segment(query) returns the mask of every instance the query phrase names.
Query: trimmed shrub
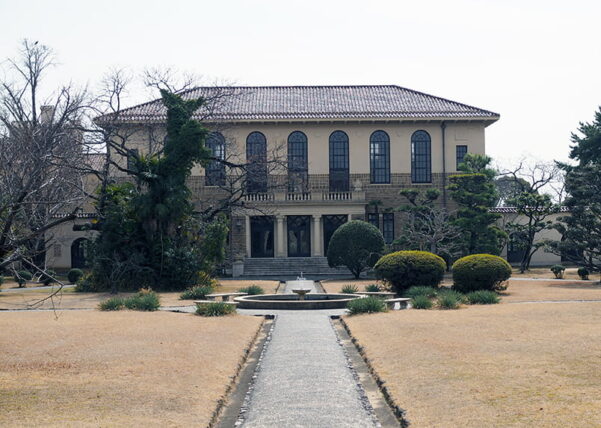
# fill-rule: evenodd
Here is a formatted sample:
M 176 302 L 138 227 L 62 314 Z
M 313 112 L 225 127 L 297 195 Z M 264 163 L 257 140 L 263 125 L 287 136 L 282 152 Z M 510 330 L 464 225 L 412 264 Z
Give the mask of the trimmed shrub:
M 354 285 L 350 284 L 342 287 L 341 292 L 347 294 L 353 294 L 358 292 L 358 287 Z
M 444 293 L 438 297 L 438 304 L 441 309 L 456 309 L 458 308 L 460 303 L 461 303 L 457 298 L 457 297 L 450 293 Z
M 215 317 L 228 315 L 235 312 L 235 306 L 224 302 L 211 302 L 209 303 L 197 304 L 196 314 L 207 317 Z
M 70 270 L 69 271 L 67 275 L 68 280 L 71 284 L 75 284 L 84 276 L 84 272 L 80 269 L 74 268 Z
M 369 296 L 367 297 L 354 299 L 347 303 L 347 308 L 350 315 L 355 315 L 365 313 L 372 313 L 385 312 L 388 310 L 386 304 L 383 299 L 373 296 Z
M 381 287 L 377 284 L 370 284 L 366 286 L 365 287 L 365 291 L 368 292 L 379 292 L 381 291 Z
M 397 293 L 402 294 L 407 288 L 419 285 L 437 287 L 442 280 L 446 267 L 444 260 L 440 257 L 432 253 L 421 251 L 398 251 L 386 255 L 381 258 L 374 267 L 377 277 L 389 283 Z
M 57 274 L 54 270 L 48 270 L 44 272 L 43 272 L 40 277 L 40 282 L 41 282 L 46 286 L 48 286 L 53 283 L 57 281 L 53 278 L 55 278 Z
M 335 267 L 346 266 L 357 279 L 362 272 L 373 266 L 383 252 L 385 247 L 385 243 L 381 232 L 373 225 L 364 221 L 358 220 L 352 220 L 340 226 L 333 234 L 329 242 L 327 250 L 327 256 L 329 267 Z
M 477 290 L 479 291 L 474 291 L 467 294 L 466 297 L 467 301 L 471 304 L 498 304 L 500 300 L 498 294 L 493 291 L 485 290 Z
M 580 267 L 577 271 L 579 277 L 583 280 L 588 280 L 589 278 L 590 273 L 588 269 L 584 267 Z M 0 283 L 1 285 L 1 280 Z
M 556 279 L 563 279 L 565 268 L 563 265 L 558 265 L 553 265 L 550 269 L 553 273 L 554 274 Z
M 186 290 L 181 294 L 179 298 L 183 300 L 205 300 L 207 295 L 213 293 L 214 290 L 212 286 L 195 286 Z
M 27 282 L 27 281 L 31 281 L 33 277 L 32 273 L 26 270 L 20 270 L 19 272 L 18 270 L 14 276 L 14 280 L 19 284 L 19 287 L 24 287 Z
M 4 278 L 1 274 L 0 276 L 0 285 L 2 285 L 4 281 Z
M 431 299 L 424 295 L 418 295 L 411 299 L 411 304 L 414 309 L 431 309 L 433 305 Z
M 510 264 L 500 257 L 488 254 L 476 254 L 461 258 L 454 263 L 452 267 L 454 285 L 453 288 L 462 292 L 469 292 L 479 290 L 491 290 L 491 291 L 503 289 L 502 283 L 510 278 L 512 273 Z
M 259 295 L 264 294 L 264 292 L 263 288 L 257 285 L 250 285 L 252 286 L 245 287 L 238 289 L 238 293 L 239 292 L 247 293 L 249 295 Z
M 124 299 L 121 297 L 113 297 L 101 302 L 98 306 L 98 308 L 103 311 L 113 311 L 120 310 L 124 308 Z
M 418 296 L 425 296 L 429 298 L 433 298 L 437 296 L 437 289 L 432 287 L 420 286 L 413 286 L 404 292 L 404 297 L 412 298 L 412 299 Z

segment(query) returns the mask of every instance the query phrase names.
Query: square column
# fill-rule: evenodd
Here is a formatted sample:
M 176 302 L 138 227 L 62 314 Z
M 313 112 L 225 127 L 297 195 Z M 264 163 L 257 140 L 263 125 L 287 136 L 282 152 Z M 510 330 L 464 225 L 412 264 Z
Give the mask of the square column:
M 249 216 L 245 216 L 245 232 L 246 250 L 246 254 L 247 258 L 251 258 L 251 231 L 250 218 Z
M 321 241 L 322 242 L 321 235 L 322 237 L 321 228 L 321 215 L 312 215 L 313 223 L 312 231 L 313 229 L 312 248 L 312 257 L 319 257 L 323 256 Z
M 275 256 L 278 257 L 286 257 L 285 240 L 285 230 L 284 223 L 285 217 L 278 215 L 276 218 L 276 230 L 275 237 L 276 241 Z

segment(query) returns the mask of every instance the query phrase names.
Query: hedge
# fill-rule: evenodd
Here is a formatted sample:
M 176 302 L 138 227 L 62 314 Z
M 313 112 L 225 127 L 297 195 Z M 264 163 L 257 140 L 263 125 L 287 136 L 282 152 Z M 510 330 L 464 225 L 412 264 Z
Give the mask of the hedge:
M 402 293 L 408 288 L 414 286 L 426 286 L 437 287 L 442 281 L 446 266 L 445 261 L 440 257 L 434 254 L 423 251 L 398 251 L 384 256 L 378 261 L 374 267 L 377 277 L 389 283 L 397 293 Z
M 454 263 L 452 267 L 453 280 L 454 282 L 453 288 L 465 293 L 478 290 L 489 290 L 494 291 L 502 288 L 500 285 L 511 277 L 511 267 L 507 261 L 500 257 L 488 254 L 476 254 L 461 258 Z

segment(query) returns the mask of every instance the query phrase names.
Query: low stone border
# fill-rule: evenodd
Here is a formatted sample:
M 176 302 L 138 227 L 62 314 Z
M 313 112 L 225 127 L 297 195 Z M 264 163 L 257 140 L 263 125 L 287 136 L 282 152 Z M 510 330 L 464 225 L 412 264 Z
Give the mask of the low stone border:
M 258 357 L 262 352 L 266 340 L 273 326 L 273 322 L 274 316 L 263 316 L 264 319 L 250 343 L 246 349 L 237 367 L 236 371 L 222 396 L 218 401 L 207 428 L 219 427 L 223 428 L 228 427 L 234 427 L 238 417 L 240 406 L 237 405 L 243 402 L 248 385 L 252 379 L 258 361 Z
M 380 377 L 371 364 L 364 351 L 363 347 L 359 345 L 358 341 L 352 334 L 350 329 L 344 320 L 344 319 L 338 316 L 332 316 L 332 320 L 339 320 L 339 324 L 344 331 L 348 336 L 355 349 L 361 357 L 361 358 L 367 369 L 385 400 L 386 403 L 396 419 L 400 426 L 404 428 L 409 427 L 410 423 L 406 416 L 406 411 L 397 404 L 389 393 L 384 381 Z M 378 415 L 379 419 L 381 417 L 379 413 Z

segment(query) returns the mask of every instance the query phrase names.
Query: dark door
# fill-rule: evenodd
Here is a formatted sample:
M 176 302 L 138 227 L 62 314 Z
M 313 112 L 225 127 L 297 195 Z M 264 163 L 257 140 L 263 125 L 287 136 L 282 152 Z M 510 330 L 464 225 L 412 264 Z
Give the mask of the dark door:
M 330 239 L 338 227 L 347 222 L 347 215 L 327 215 L 323 217 L 323 222 L 324 244 L 324 254 L 327 255 L 327 251 Z
M 250 218 L 251 236 L 251 257 L 255 258 L 268 257 L 274 257 L 274 221 L 272 216 L 257 216 Z
M 288 257 L 310 257 L 311 242 L 310 235 L 310 224 L 311 216 L 287 216 Z
M 83 238 L 79 238 L 74 241 L 71 246 L 71 268 L 83 268 L 87 267 L 86 253 L 86 249 L 87 239 Z

